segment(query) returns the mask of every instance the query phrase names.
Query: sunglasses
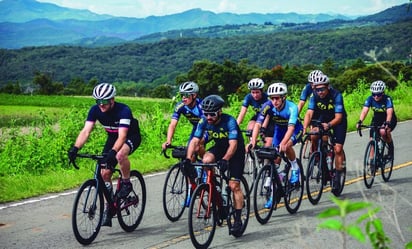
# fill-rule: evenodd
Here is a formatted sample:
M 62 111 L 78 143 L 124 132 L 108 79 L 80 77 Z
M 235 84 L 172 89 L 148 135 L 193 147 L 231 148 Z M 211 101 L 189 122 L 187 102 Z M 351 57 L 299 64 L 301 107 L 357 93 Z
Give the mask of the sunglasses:
M 373 93 L 372 96 L 375 97 L 380 97 L 384 94 L 382 93 Z
M 273 96 L 269 98 L 273 101 L 274 100 L 276 100 L 276 101 L 282 98 L 278 96 Z
M 328 88 L 324 87 L 320 87 L 322 88 L 315 88 L 316 92 L 323 92 Z
M 181 94 L 179 95 L 183 98 L 188 98 L 192 95 L 188 93 L 183 93 L 185 94 Z
M 207 117 L 208 116 L 212 117 L 216 117 L 218 114 L 218 112 L 204 112 L 204 116 Z
M 97 99 L 96 102 L 97 105 L 106 105 L 110 103 L 110 99 Z

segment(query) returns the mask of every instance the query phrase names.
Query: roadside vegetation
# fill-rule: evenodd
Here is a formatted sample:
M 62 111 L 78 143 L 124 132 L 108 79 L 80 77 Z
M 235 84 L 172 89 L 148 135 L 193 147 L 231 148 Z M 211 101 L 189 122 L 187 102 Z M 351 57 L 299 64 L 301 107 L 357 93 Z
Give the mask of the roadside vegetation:
M 80 170 L 76 170 L 68 164 L 67 151 L 73 143 L 84 123 L 89 107 L 95 103 L 91 97 L 48 96 L 38 95 L 33 96 L 0 94 L 0 115 L 7 118 L 1 118 L 0 163 L 0 202 L 7 202 L 35 196 L 47 193 L 56 192 L 76 187 L 86 179 L 92 177 L 93 163 L 87 160 L 79 159 Z M 172 159 L 165 159 L 161 153 L 161 145 L 165 138 L 170 118 L 176 99 L 156 99 L 125 97 L 118 96 L 116 100 L 130 105 L 135 116 L 139 119 L 143 138 L 141 146 L 131 157 L 132 168 L 137 169 L 145 174 L 165 170 L 172 164 L 176 162 Z M 345 106 L 348 113 L 348 124 L 349 130 L 354 130 L 363 102 L 370 93 L 369 88 L 369 83 L 360 80 L 357 87 L 350 94 L 344 93 Z M 412 119 L 412 84 L 400 79 L 397 88 L 385 92 L 393 97 L 397 114 L 400 120 Z M 106 138 L 105 131 L 98 125 L 87 143 L 80 152 L 99 153 Z M 173 144 L 178 145 L 185 145 L 191 125 L 184 119 L 180 119 Z M 234 116 L 238 114 L 243 96 L 231 95 L 224 111 Z M 301 88 L 292 87 L 290 97 L 297 102 Z

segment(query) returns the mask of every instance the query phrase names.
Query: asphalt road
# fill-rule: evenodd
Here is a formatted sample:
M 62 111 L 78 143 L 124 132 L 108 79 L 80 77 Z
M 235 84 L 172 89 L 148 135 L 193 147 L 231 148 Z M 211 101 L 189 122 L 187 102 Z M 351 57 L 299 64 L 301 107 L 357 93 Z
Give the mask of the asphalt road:
M 399 123 L 393 134 L 395 142 L 395 169 L 389 182 L 385 183 L 378 175 L 371 189 L 366 189 L 362 177 L 362 160 L 368 136 L 359 137 L 357 133 L 349 133 L 345 145 L 348 173 L 346 185 L 341 197 L 353 201 L 368 201 L 381 208 L 376 216 L 382 220 L 385 232 L 391 240 L 390 248 L 403 248 L 406 243 L 412 240 L 412 193 L 411 189 L 412 165 L 412 121 Z M 346 248 L 372 248 L 367 240 L 363 245 L 350 237 L 343 238 L 339 233 L 333 231 L 316 229 L 321 220 L 316 217 L 320 212 L 334 205 L 329 198 L 332 194 L 326 191 L 318 205 L 314 206 L 305 198 L 297 214 L 291 216 L 284 207 L 278 208 L 273 214 L 269 222 L 265 225 L 260 225 L 252 215 L 243 238 L 235 238 L 228 235 L 227 227 L 218 227 L 211 248 Z M 0 248 L 16 249 L 27 248 L 83 248 L 74 237 L 71 227 L 71 211 L 76 189 L 56 195 L 48 195 L 30 199 L 21 202 L 0 204 Z M 168 221 L 162 210 L 161 197 L 163 183 L 165 176 L 165 172 L 157 174 L 145 176 L 148 193 L 146 209 L 142 222 L 138 228 L 132 233 L 125 233 L 114 219 L 112 228 L 103 227 L 96 239 L 88 248 L 193 248 L 188 233 L 187 212 L 183 215 L 182 219 L 174 223 Z M 364 211 L 348 215 L 346 222 L 354 222 Z

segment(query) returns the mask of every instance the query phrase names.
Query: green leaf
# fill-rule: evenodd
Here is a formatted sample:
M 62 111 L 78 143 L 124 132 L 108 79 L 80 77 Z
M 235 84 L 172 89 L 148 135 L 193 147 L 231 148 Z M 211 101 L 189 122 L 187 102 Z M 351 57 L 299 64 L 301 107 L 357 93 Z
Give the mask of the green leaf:
M 319 214 L 318 215 L 317 217 L 320 218 L 327 218 L 336 216 L 340 216 L 340 210 L 336 208 L 329 208 L 325 210 Z
M 358 226 L 352 225 L 346 228 L 347 233 L 353 237 L 354 238 L 363 243 L 366 241 L 365 236 L 362 231 Z
M 337 220 L 331 220 L 333 219 L 325 221 L 317 226 L 319 227 L 317 228 L 322 229 L 328 229 L 340 231 L 342 228 L 343 230 L 343 225 L 341 221 Z
M 354 212 L 358 210 L 366 208 L 371 206 L 373 204 L 366 202 L 356 202 L 354 203 L 349 203 L 346 208 L 348 214 L 349 213 Z

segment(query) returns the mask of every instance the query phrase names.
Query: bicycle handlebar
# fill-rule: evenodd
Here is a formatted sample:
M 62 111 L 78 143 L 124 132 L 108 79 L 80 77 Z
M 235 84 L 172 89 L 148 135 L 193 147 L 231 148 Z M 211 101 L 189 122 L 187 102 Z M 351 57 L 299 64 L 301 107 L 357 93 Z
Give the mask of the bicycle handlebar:
M 185 151 L 186 150 L 186 146 L 177 146 L 169 144 L 168 144 L 165 149 L 162 149 L 161 154 L 163 154 L 165 158 L 169 159 L 170 157 L 170 156 L 166 154 L 168 153 L 166 153 L 168 149 L 176 149 Z
M 93 160 L 97 160 L 95 161 L 105 158 L 106 154 L 96 155 L 98 154 L 77 154 L 76 158 L 77 157 L 82 158 L 89 158 Z M 78 170 L 79 168 L 76 162 L 75 161 L 74 159 L 73 161 L 69 161 L 69 164 L 73 164 L 74 168 Z
M 376 130 L 381 128 L 383 126 L 381 125 L 365 125 L 361 124 L 357 130 L 359 135 L 362 137 L 362 135 L 361 128 L 365 128 L 374 129 Z M 387 130 L 385 127 L 385 132 L 386 134 Z

